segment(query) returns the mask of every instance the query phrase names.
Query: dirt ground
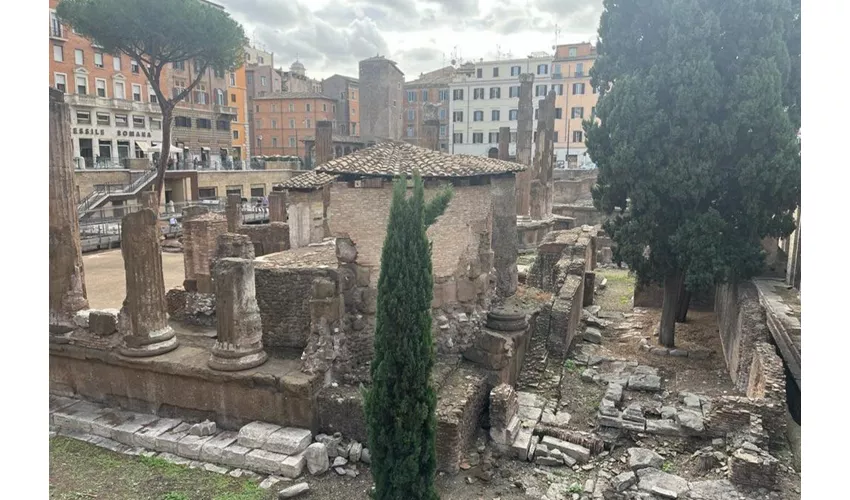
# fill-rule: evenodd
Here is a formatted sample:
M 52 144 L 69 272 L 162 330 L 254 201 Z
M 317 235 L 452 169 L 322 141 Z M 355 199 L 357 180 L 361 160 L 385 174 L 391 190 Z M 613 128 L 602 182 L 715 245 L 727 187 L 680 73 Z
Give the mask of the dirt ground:
M 120 308 L 126 295 L 124 263 L 120 249 L 111 250 L 91 253 L 83 255 L 83 262 L 87 295 L 90 307 L 95 309 L 114 308 Z M 183 253 L 162 252 L 163 274 L 166 290 L 176 287 L 181 286 L 184 279 Z

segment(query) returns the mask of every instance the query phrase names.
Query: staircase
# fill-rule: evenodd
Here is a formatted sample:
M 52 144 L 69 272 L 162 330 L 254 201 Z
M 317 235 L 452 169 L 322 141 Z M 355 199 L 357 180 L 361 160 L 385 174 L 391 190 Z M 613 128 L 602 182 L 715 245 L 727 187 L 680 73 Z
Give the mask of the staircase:
M 123 190 L 119 191 L 95 191 L 86 196 L 78 205 L 78 217 L 81 219 L 85 218 L 92 210 L 102 206 L 107 202 L 116 199 L 125 199 L 137 196 L 143 190 L 149 186 L 156 179 L 157 170 L 153 169 L 148 171 Z

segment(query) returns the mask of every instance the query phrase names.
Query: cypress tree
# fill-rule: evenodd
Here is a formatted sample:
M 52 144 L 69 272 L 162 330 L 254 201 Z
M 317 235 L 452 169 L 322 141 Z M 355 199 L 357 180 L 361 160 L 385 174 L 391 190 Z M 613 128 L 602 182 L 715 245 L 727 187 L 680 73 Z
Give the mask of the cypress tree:
M 448 188 L 427 204 L 424 199 L 424 186 L 420 175 L 414 174 L 413 196 L 406 198 L 407 178 L 396 179 L 382 256 L 378 287 L 374 355 L 371 367 L 371 387 L 364 391 L 364 405 L 367 422 L 371 455 L 371 469 L 375 485 L 375 498 L 379 500 L 432 500 L 438 498 L 434 484 L 436 465 L 435 433 L 436 429 L 436 394 L 430 383 L 430 375 L 434 362 L 434 350 L 431 329 L 431 304 L 433 293 L 431 247 L 426 235 L 427 225 L 433 223 L 446 208 L 452 192 Z

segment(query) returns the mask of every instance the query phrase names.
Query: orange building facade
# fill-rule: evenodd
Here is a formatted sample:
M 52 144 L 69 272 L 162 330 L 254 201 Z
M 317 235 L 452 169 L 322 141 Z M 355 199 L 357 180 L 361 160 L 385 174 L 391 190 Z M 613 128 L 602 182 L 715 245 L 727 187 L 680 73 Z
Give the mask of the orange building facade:
M 297 156 L 303 159 L 305 155 L 304 140 L 313 138 L 317 121 L 334 121 L 336 101 L 322 94 L 311 92 L 277 92 L 253 99 L 254 138 L 252 137 L 251 152 L 252 156 Z
M 596 48 L 590 43 L 557 45 L 553 61 L 552 84 L 563 85 L 563 92 L 558 94 L 556 100 L 556 107 L 563 110 L 561 117 L 556 117 L 555 124 L 558 140 L 555 144 L 557 160 L 567 161 L 569 165 L 574 167 L 587 160 L 585 138 L 582 122 L 594 116 L 598 95 L 591 85 L 589 72 L 596 59 Z
M 244 65 L 229 74 L 228 81 L 229 105 L 235 108 L 236 112 L 235 117 L 231 123 L 232 141 L 232 159 L 237 160 L 246 161 L 251 156 L 251 142 L 249 137 L 248 116 L 248 105 L 246 75 L 246 69 Z

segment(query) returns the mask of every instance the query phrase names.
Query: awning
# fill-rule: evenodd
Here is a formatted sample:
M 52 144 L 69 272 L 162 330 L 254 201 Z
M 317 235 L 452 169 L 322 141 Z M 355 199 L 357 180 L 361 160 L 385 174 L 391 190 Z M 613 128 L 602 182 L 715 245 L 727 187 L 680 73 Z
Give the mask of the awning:
M 201 147 L 202 150 L 206 151 L 210 151 L 210 148 L 208 147 Z
M 183 153 L 183 148 L 175 145 L 172 145 L 170 149 L 170 153 Z M 150 147 L 150 151 L 153 152 L 161 152 L 162 150 L 161 144 L 157 144 Z
M 142 151 L 146 153 L 150 151 L 152 149 L 151 148 L 150 144 L 146 141 L 136 141 L 135 143 L 137 147 L 139 147 Z

